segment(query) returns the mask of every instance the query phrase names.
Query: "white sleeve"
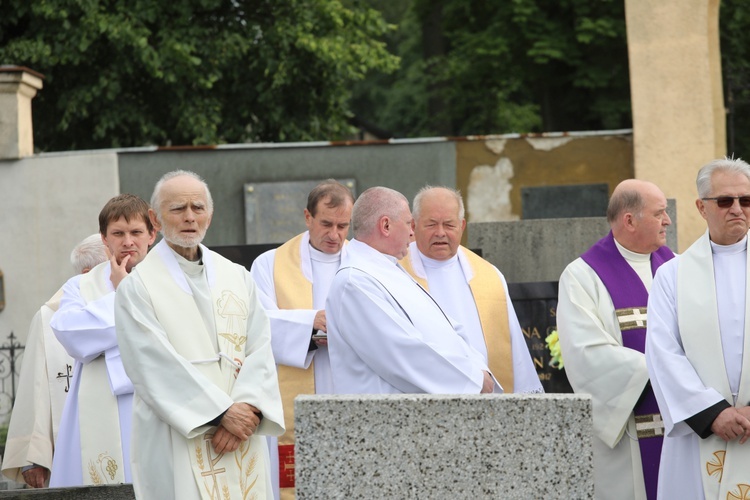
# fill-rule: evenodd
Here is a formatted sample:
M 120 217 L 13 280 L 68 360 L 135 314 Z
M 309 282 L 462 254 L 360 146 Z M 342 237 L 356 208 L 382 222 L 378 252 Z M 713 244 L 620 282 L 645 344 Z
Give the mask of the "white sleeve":
M 273 354 L 277 364 L 306 369 L 311 365 L 315 351 L 308 351 L 311 339 L 314 320 L 317 311 L 303 309 L 285 310 L 279 309 L 277 305 L 273 273 L 274 259 L 276 250 L 270 250 L 257 258 L 252 264 L 250 273 L 257 287 L 259 300 L 270 320 L 271 328 Z
M 58 311 L 53 315 L 50 325 L 57 338 L 71 357 L 80 362 L 86 364 L 109 349 L 117 346 L 117 338 L 115 329 L 114 308 L 115 293 L 111 292 L 98 299 L 87 303 L 81 295 L 79 286 L 81 274 L 68 280 L 63 287 L 63 295 Z
M 624 347 L 619 339 L 619 326 L 615 325 L 616 317 L 609 293 L 590 267 L 578 258 L 566 268 L 560 278 L 557 311 L 557 325 L 562 356 L 567 377 L 576 393 L 586 393 L 592 396 L 595 435 L 610 447 L 614 447 L 622 437 L 629 418 L 648 381 L 648 374 L 644 354 L 632 349 Z

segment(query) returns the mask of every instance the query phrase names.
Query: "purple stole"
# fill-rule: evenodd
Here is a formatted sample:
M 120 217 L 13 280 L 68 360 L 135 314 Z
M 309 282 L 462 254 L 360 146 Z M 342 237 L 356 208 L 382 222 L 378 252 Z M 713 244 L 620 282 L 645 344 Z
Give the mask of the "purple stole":
M 645 315 L 648 298 L 648 292 L 639 276 L 621 255 L 615 244 L 611 230 L 608 234 L 580 256 L 596 273 L 607 289 L 617 312 L 624 346 L 645 353 L 646 323 Z M 661 435 L 638 439 L 645 485 L 648 500 L 656 497 L 659 462 L 663 440 L 663 430 Z M 650 384 L 646 388 L 643 395 L 634 409 L 637 422 L 640 416 L 659 414 L 659 408 Z M 651 253 L 651 268 L 653 276 L 660 265 L 673 258 L 674 254 L 666 245 Z M 643 321 L 635 316 L 633 309 L 638 309 L 644 316 Z M 633 320 L 625 323 L 620 317 L 627 315 L 632 316 Z

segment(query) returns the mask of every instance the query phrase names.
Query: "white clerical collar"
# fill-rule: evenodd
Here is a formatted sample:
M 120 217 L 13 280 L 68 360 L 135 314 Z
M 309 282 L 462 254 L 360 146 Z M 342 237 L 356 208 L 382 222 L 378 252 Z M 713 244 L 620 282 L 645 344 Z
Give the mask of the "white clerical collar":
M 181 269 L 187 274 L 192 276 L 199 275 L 202 273 L 204 267 L 203 264 L 202 259 L 195 261 L 191 261 L 185 258 L 180 254 L 170 247 L 170 249 L 174 255 Z
M 341 251 L 334 254 L 329 254 L 315 249 L 312 245 L 308 245 L 311 260 L 318 262 L 327 263 L 335 263 L 340 262 L 341 256 Z
M 447 267 L 453 265 L 458 262 L 458 254 L 454 255 L 448 259 L 444 260 L 438 260 L 430 258 L 426 256 L 419 250 L 419 254 L 422 260 L 424 267 L 428 268 L 437 269 Z
M 727 255 L 739 253 L 745 250 L 747 246 L 747 234 L 743 239 L 736 243 L 729 245 L 721 245 L 710 241 L 712 253 L 716 254 L 720 254 Z
M 626 248 L 614 239 L 617 248 L 620 253 L 627 261 L 634 262 L 643 262 L 650 261 L 651 253 L 643 254 L 631 251 Z

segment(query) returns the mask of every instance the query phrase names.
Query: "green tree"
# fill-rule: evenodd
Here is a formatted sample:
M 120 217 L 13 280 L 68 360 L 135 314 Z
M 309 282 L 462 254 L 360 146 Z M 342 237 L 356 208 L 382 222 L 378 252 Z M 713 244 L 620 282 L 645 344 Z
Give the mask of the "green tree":
M 403 60 L 398 73 L 374 78 L 376 83 L 386 81 L 392 92 L 386 95 L 370 80 L 358 83 L 355 92 L 355 113 L 399 136 L 454 135 L 624 128 L 631 127 L 628 64 L 623 0 L 509 0 L 501 2 L 467 2 L 463 0 L 410 0 L 400 21 L 386 16 L 388 21 L 400 26 L 395 33 L 387 33 L 384 39 Z
M 750 161 L 750 47 L 746 38 L 750 32 L 750 7 L 744 0 L 722 0 L 720 8 L 720 40 L 724 93 L 727 112 L 727 153 Z
M 45 75 L 44 88 L 34 102 L 35 143 L 41 150 L 64 150 L 145 145 L 238 143 L 253 141 L 292 141 L 334 139 L 351 133 L 349 99 L 351 86 L 370 72 L 393 71 L 399 60 L 388 52 L 380 39 L 390 28 L 379 13 L 358 0 L 34 0 L 3 0 L 0 4 L 0 62 L 27 66 Z

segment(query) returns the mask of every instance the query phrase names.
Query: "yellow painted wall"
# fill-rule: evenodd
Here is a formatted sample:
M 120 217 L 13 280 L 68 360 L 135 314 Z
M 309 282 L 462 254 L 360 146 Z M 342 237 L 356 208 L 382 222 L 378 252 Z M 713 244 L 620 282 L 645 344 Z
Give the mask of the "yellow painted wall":
M 603 183 L 608 183 L 610 193 L 619 182 L 634 176 L 632 138 L 630 133 L 606 135 L 494 139 L 488 138 L 456 141 L 456 174 L 457 188 L 463 193 L 467 207 L 467 221 L 473 221 L 471 212 L 472 198 L 478 189 L 488 190 L 489 194 L 500 194 L 509 186 L 509 213 L 494 220 L 515 220 L 521 216 L 521 187 L 527 187 Z M 500 168 L 501 161 L 504 167 L 512 169 L 512 177 L 506 180 L 492 175 L 492 170 Z M 477 185 L 476 176 L 482 168 L 489 173 Z M 476 179 L 472 187 L 472 174 Z M 497 203 L 494 199 L 485 203 Z

